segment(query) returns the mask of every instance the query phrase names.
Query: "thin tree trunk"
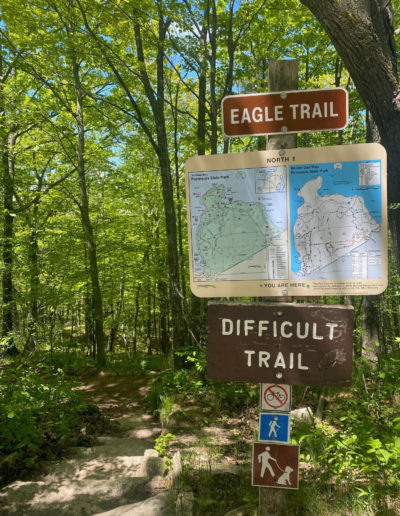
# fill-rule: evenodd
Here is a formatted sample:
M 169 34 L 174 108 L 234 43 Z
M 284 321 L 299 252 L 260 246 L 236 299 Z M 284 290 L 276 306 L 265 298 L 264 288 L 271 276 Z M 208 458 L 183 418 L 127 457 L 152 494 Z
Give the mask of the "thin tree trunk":
M 168 327 L 168 297 L 167 295 L 168 291 L 167 286 L 164 280 L 159 280 L 158 283 L 159 303 L 160 307 L 160 345 L 162 353 L 165 355 L 169 354 L 170 347 Z
M 152 327 L 151 306 L 151 284 L 149 281 L 147 288 L 147 303 L 146 307 L 147 311 L 146 326 L 147 331 L 146 336 L 147 353 L 150 355 L 152 354 L 151 348 L 152 334 Z
M 13 227 L 14 223 L 13 202 L 14 178 L 14 164 L 13 147 L 15 143 L 15 136 L 12 132 L 7 135 L 5 132 L 3 139 L 3 151 L 2 155 L 3 175 L 3 208 L 4 212 L 3 233 L 3 263 L 2 286 L 3 291 L 2 324 L 2 337 L 7 339 L 6 353 L 12 355 L 18 354 L 18 350 L 15 345 L 13 334 L 14 327 L 13 322 L 13 316 L 15 307 L 13 281 Z M 0 108 L 3 113 L 3 109 Z
M 133 340 L 132 345 L 133 355 L 136 356 L 137 352 L 137 325 L 140 307 L 139 300 L 140 298 L 141 284 L 139 283 L 136 289 L 135 300 L 135 310 L 133 316 L 133 321 L 132 338 Z
M 86 182 L 85 159 L 85 142 L 83 108 L 83 94 L 79 71 L 80 66 L 74 53 L 72 53 L 72 62 L 75 92 L 76 92 L 76 120 L 78 136 L 77 165 L 79 179 L 80 197 L 80 210 L 84 237 L 88 252 L 89 266 L 89 271 L 92 289 L 93 312 L 94 320 L 94 334 L 96 353 L 96 362 L 103 367 L 106 363 L 103 322 L 102 296 L 100 287 L 97 258 L 96 247 L 92 226 L 89 213 L 89 205 Z
M 379 296 L 363 296 L 362 307 L 362 357 L 368 360 L 372 364 L 376 364 L 379 359 L 380 350 L 379 341 Z
M 119 295 L 114 316 L 112 321 L 112 325 L 111 325 L 108 343 L 108 351 L 111 352 L 113 351 L 115 342 L 118 332 L 120 318 L 123 301 L 125 286 L 125 278 L 123 277 L 120 283 Z
M 29 303 L 28 326 L 28 333 L 23 352 L 25 354 L 26 352 L 33 353 L 36 347 L 37 333 L 39 312 L 38 314 L 39 294 L 40 283 L 39 278 L 39 269 L 38 256 L 39 252 L 38 241 L 38 203 L 36 202 L 33 206 L 33 212 L 32 217 L 27 217 L 30 222 L 30 232 L 28 248 L 29 274 L 30 288 Z
M 210 88 L 211 134 L 211 154 L 217 154 L 218 150 L 218 122 L 217 118 L 218 110 L 218 106 L 216 94 L 217 57 L 217 12 L 216 1 L 212 0 L 211 13 L 211 27 L 209 31 L 210 50 L 211 48 L 210 57 Z

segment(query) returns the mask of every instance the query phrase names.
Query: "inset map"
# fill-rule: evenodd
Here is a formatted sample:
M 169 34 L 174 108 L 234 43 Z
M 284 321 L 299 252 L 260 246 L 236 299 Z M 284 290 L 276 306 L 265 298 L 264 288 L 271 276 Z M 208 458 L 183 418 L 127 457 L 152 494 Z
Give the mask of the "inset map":
M 268 167 L 257 169 L 256 176 L 256 193 L 265 193 L 286 192 L 286 175 L 287 171 L 286 166 L 277 166 L 275 167 Z
M 288 272 L 286 195 L 285 190 L 286 180 L 285 173 L 286 167 L 270 167 L 266 168 L 201 172 L 190 174 L 189 179 L 194 281 L 221 281 L 288 278 Z
M 331 279 L 335 277 L 345 279 L 369 279 L 382 277 L 382 262 L 379 258 L 382 252 L 381 201 L 380 179 L 381 169 L 379 160 L 371 163 L 345 162 L 339 167 L 332 163 L 305 165 L 296 165 L 289 168 L 290 182 L 291 226 L 292 234 L 291 259 L 292 277 L 296 279 Z

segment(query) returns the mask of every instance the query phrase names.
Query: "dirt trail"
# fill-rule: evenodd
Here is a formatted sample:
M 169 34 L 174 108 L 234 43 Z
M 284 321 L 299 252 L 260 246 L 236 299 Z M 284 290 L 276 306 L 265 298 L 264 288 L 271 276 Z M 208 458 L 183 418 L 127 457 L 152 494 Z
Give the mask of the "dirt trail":
M 111 373 L 102 373 L 98 375 L 86 378 L 83 386 L 79 388 L 89 402 L 97 405 L 105 416 L 114 424 L 113 429 L 115 434 L 131 438 L 144 439 L 153 445 L 155 439 L 161 432 L 159 421 L 151 414 L 144 413 L 145 397 L 149 390 L 151 383 L 157 379 L 150 374 L 137 376 L 119 375 Z
M 146 514 L 170 514 L 170 499 L 164 496 L 169 486 L 159 474 L 162 466 L 160 458 L 155 456 L 154 441 L 161 431 L 158 420 L 150 414 L 143 413 L 144 398 L 154 377 L 150 375 L 132 376 L 120 376 L 106 373 L 84 379 L 84 385 L 79 388 L 90 402 L 96 404 L 112 423 L 108 435 L 97 438 L 94 446 L 86 448 L 71 448 L 63 460 L 46 463 L 44 473 L 25 481 L 16 481 L 0 490 L 0 515 L 37 516 L 52 516 L 56 514 L 77 515 L 95 515 L 126 504 L 141 503 L 146 500 L 153 506 L 153 510 L 146 501 L 146 508 L 139 509 Z

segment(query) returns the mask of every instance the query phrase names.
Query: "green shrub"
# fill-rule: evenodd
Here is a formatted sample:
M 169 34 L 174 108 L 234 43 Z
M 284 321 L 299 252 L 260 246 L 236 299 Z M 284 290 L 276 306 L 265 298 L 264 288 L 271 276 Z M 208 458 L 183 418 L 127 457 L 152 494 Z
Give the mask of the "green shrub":
M 56 370 L 43 363 L 30 365 L 20 365 L 14 368 L 10 365 L 0 371 L 0 483 L 11 479 L 20 471 L 34 467 L 40 459 L 57 455 L 62 448 L 62 442 L 78 435 L 82 420 L 88 417 L 88 406 L 82 400 L 81 394 L 73 388 L 76 384 L 66 377 L 61 369 Z M 10 454 L 12 458 L 12 467 L 10 467 Z M 65 438 L 60 442 L 61 437 Z
M 332 398 L 324 421 L 318 424 L 296 424 L 292 436 L 293 440 L 301 445 L 301 460 L 313 464 L 312 474 L 318 482 L 335 483 L 338 488 L 343 489 L 370 504 L 377 504 L 379 500 L 384 500 L 386 495 L 398 496 L 400 480 L 400 420 L 399 407 L 394 406 L 399 387 L 398 372 L 400 368 L 400 357 L 394 353 L 386 357 L 382 356 L 379 367 L 375 369 L 361 359 L 355 362 L 353 384 L 352 389 L 344 391 Z
M 213 381 L 208 379 L 206 373 L 206 353 L 204 349 L 198 348 L 179 353 L 184 358 L 185 368 L 174 371 L 172 370 L 167 370 L 162 373 L 152 385 L 147 396 L 147 407 L 153 412 L 159 410 L 162 396 L 170 396 L 177 393 L 184 398 L 195 400 L 197 403 L 205 402 L 213 404 L 217 412 L 222 407 L 230 411 L 240 409 L 249 403 L 257 403 L 259 390 L 255 389 L 253 385 L 246 383 Z

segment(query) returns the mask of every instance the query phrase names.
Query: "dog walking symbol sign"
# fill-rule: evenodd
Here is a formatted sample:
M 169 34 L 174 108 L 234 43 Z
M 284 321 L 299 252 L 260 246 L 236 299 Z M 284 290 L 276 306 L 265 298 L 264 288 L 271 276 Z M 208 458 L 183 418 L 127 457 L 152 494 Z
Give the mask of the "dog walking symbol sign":
M 290 489 L 298 489 L 298 479 L 299 448 L 297 445 L 279 444 L 260 442 L 254 442 L 253 447 L 252 486 L 269 487 L 274 487 Z
M 291 385 L 283 384 L 261 383 L 261 410 L 266 411 L 272 411 L 285 412 L 290 411 L 291 405 Z

